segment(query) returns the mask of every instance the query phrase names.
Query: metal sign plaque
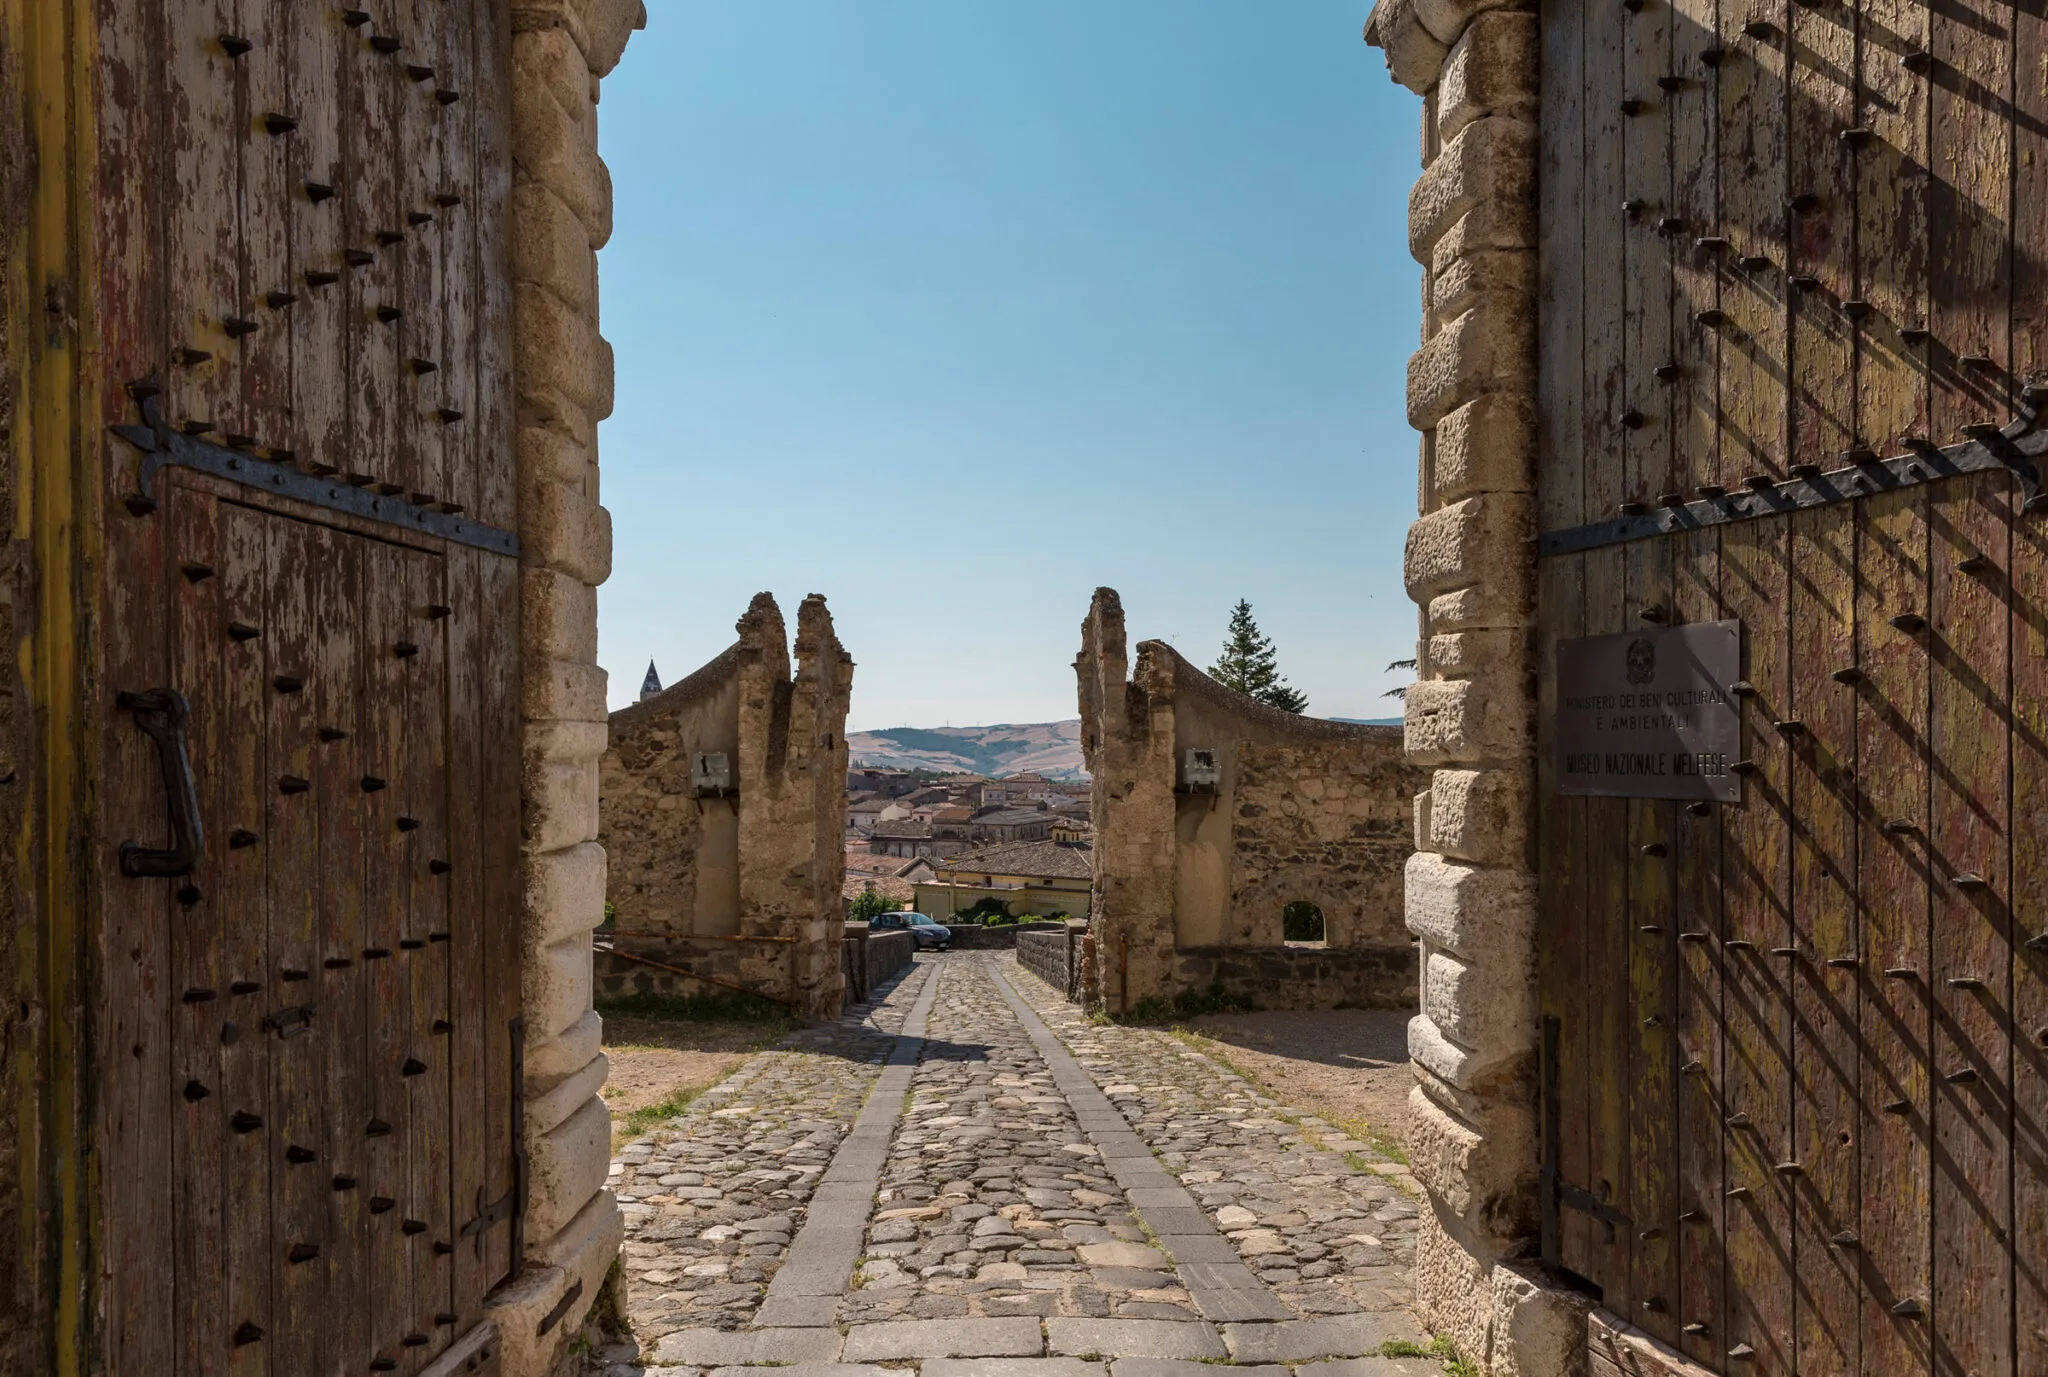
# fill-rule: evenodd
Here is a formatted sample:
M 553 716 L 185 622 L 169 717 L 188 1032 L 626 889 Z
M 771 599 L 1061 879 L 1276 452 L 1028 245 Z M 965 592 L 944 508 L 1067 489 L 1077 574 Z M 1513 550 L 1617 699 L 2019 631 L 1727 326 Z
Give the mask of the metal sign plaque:
M 1741 624 L 1733 620 L 1638 633 L 1627 633 L 1563 640 L 1556 645 L 1554 746 L 1558 793 L 1569 795 L 1741 802 L 1741 778 L 1731 768 L 1741 759 L 1740 705 L 1728 689 L 1741 678 Z

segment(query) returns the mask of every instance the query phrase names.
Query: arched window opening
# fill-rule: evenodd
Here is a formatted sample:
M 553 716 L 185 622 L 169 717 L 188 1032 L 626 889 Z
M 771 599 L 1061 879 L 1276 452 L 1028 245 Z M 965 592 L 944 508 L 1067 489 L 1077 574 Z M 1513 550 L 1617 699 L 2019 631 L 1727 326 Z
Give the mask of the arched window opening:
M 1283 941 L 1290 945 L 1324 945 L 1327 939 L 1323 914 L 1318 905 L 1306 900 L 1294 900 L 1285 904 L 1282 911 Z

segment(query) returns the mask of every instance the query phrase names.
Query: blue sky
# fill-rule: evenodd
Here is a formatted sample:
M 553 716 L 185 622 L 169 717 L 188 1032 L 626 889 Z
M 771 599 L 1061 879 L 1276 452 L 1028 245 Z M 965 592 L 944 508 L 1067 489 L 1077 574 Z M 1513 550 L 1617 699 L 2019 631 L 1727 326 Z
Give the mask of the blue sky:
M 1164 638 L 1204 665 L 1216 655 L 1233 601 L 1247 597 L 1316 715 L 1388 716 L 1386 662 L 1413 654 L 1415 610 L 1400 586 L 1402 535 L 1414 511 L 1416 438 L 1402 419 L 1403 366 L 1418 337 L 1419 268 L 1405 254 L 1405 197 L 1417 170 L 1417 106 L 1360 38 L 1368 0 L 651 0 L 649 24 L 604 86 L 600 138 L 616 191 L 616 232 L 601 256 L 603 329 L 617 351 L 617 411 L 600 431 L 604 500 L 614 516 L 615 570 L 600 594 L 600 651 L 615 707 L 632 699 L 650 656 L 670 683 L 723 649 L 752 593 L 773 590 L 789 615 L 806 592 L 826 593 L 856 670 L 853 729 L 1071 718 L 1078 627 L 1098 583 L 1121 590 L 1134 639 Z

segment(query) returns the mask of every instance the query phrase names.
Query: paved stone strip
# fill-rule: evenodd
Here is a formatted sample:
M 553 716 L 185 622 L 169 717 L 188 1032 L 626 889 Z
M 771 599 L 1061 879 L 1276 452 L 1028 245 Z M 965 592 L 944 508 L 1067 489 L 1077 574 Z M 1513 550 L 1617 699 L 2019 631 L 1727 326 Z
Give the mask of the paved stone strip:
M 1212 1321 L 1282 1320 L 1294 1315 L 1259 1281 L 1193 1197 L 1173 1177 L 1035 1011 L 1020 996 L 997 964 L 987 966 L 1002 996 L 1025 1029 L 1105 1163 L 1159 1244 L 1176 1263 L 1182 1279 L 1200 1314 Z M 1171 1353 L 1138 1356 L 1196 1358 L 1212 1355 Z
M 757 1055 L 663 1126 L 624 1146 L 612 1164 L 610 1186 L 617 1193 L 627 1229 L 622 1254 L 628 1312 L 641 1341 L 650 1345 L 683 1326 L 732 1327 L 748 1322 L 761 1298 L 763 1284 L 782 1257 L 817 1185 L 886 1059 L 908 1011 L 934 968 L 928 961 L 838 1020 L 795 1033 L 775 1049 Z
M 862 1246 L 867 1212 L 876 1195 L 897 1122 L 901 1118 L 914 1070 L 924 1050 L 926 1025 L 942 979 L 935 964 L 904 1020 L 860 1115 L 813 1193 L 811 1207 L 785 1261 L 770 1284 L 755 1323 L 765 1328 L 828 1326 L 835 1324 L 838 1298 L 848 1289 Z
M 840 1301 L 839 1320 L 847 1327 L 913 1320 L 973 1320 L 1024 1316 L 1138 1323 L 1111 1328 L 1134 1340 L 1156 1321 L 1197 1322 L 1200 1318 L 1166 1254 L 1153 1244 L 1013 1009 L 1004 1001 L 985 957 L 947 958 L 947 983 L 931 1014 L 925 1051 L 876 1201 L 857 1285 Z
M 1228 1067 L 1158 1030 L 1094 1022 L 1007 956 L 995 961 L 1020 997 L 1042 1017 L 1136 1133 L 1223 1233 L 1247 1267 L 1294 1311 L 1306 1315 L 1386 1315 L 1404 1338 L 1416 1332 L 1406 1311 L 1419 1207 L 1406 1168 L 1310 1116 L 1290 1113 Z

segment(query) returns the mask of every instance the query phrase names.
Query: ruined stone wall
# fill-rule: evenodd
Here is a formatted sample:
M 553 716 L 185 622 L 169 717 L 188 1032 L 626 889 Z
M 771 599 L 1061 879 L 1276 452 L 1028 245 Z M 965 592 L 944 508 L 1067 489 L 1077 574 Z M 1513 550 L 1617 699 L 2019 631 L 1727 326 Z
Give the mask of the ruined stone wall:
M 692 676 L 612 715 L 600 782 L 600 828 L 610 864 L 608 892 L 617 930 L 610 953 L 599 953 L 600 979 L 624 989 L 676 988 L 679 971 L 701 975 L 697 991 L 739 988 L 784 1003 L 802 1017 L 829 1018 L 839 1012 L 844 816 L 845 721 L 853 665 L 836 638 L 823 597 L 807 597 L 799 613 L 794 674 L 783 618 L 773 598 L 763 592 L 737 622 L 738 642 Z M 693 778 L 693 760 L 706 753 L 724 756 L 732 788 L 700 788 Z
M 1327 946 L 1386 950 L 1389 961 L 1352 963 L 1360 978 L 1348 985 L 1328 971 L 1306 986 L 1331 1002 L 1383 1002 L 1389 997 L 1383 972 L 1412 965 L 1400 902 L 1402 868 L 1412 848 L 1411 797 L 1427 776 L 1403 758 L 1399 732 L 1298 716 L 1259 704 L 1216 683 L 1161 642 L 1145 642 L 1127 683 L 1124 618 L 1115 592 L 1102 588 L 1091 606 L 1078 665 L 1084 750 L 1094 780 L 1095 888 L 1092 910 L 1103 1002 L 1115 1013 L 1221 981 L 1252 985 L 1272 968 L 1310 964 L 1312 952 L 1282 945 L 1282 909 L 1292 900 L 1313 901 L 1325 914 Z M 1209 751 L 1220 777 L 1212 788 L 1183 779 L 1187 751 Z M 1186 958 L 1179 952 L 1265 951 L 1263 964 Z
M 694 936 L 732 936 L 739 932 L 738 812 L 735 800 L 698 798 L 692 784 L 692 758 L 698 752 L 718 753 L 735 763 L 739 757 L 740 646 L 735 645 L 689 676 L 657 694 L 611 715 L 608 747 L 600 765 L 600 836 L 607 855 L 607 896 L 620 927 L 629 931 Z
M 1418 681 L 1405 696 L 1407 754 L 1432 772 L 1414 807 L 1418 849 L 1406 871 L 1406 918 L 1422 946 L 1421 1009 L 1409 1032 L 1416 1074 L 1407 1151 L 1431 1203 L 1419 1235 L 1414 1299 L 1423 1321 L 1496 1376 L 1577 1373 L 1584 1369 L 1582 1304 L 1528 1259 L 1536 1250 L 1536 885 L 1531 862 L 1535 680 L 1532 660 L 1537 182 L 1538 17 L 1533 8 L 1484 0 L 1380 0 L 1365 31 L 1397 81 L 1422 96 L 1422 173 L 1410 197 L 1409 250 L 1423 267 L 1424 337 L 1408 368 L 1407 419 L 1421 433 L 1419 515 L 1407 538 L 1406 587 L 1424 610 Z

